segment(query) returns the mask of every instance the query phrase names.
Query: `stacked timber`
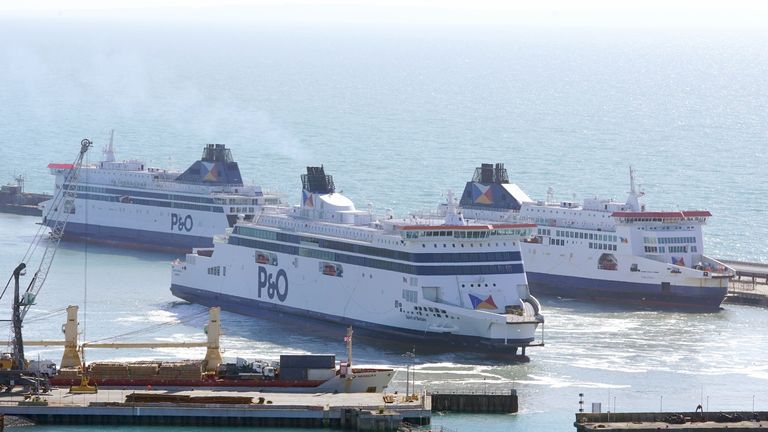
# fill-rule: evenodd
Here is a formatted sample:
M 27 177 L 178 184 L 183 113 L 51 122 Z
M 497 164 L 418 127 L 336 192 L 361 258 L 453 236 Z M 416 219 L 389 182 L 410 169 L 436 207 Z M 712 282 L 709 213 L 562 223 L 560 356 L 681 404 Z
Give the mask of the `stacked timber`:
M 159 366 L 157 373 L 157 377 L 161 380 L 200 380 L 202 372 L 202 361 L 187 360 L 187 361 L 166 362 L 162 362 Z
M 59 369 L 57 376 L 63 379 L 79 379 L 80 375 L 80 368 L 76 367 L 74 368 L 65 368 Z
M 90 377 L 94 379 L 101 380 L 108 379 L 106 380 L 115 379 L 128 379 L 129 375 L 128 364 L 123 362 L 108 362 L 93 362 L 89 365 Z
M 127 368 L 130 379 L 138 380 L 151 379 L 156 378 L 158 373 L 159 366 L 159 362 L 153 361 L 141 361 L 137 362 L 132 362 L 127 364 Z

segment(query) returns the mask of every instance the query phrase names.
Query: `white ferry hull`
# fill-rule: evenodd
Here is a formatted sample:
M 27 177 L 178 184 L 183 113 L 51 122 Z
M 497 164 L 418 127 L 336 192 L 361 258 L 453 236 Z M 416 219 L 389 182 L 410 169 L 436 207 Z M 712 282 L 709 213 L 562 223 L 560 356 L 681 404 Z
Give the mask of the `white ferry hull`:
M 190 251 L 194 248 L 212 247 L 214 235 L 219 234 L 228 224 L 226 216 L 222 213 L 194 210 L 184 210 L 161 207 L 94 201 L 89 202 L 90 207 L 86 208 L 87 200 L 75 199 L 75 214 L 71 215 L 63 237 L 72 240 L 85 240 L 123 247 L 172 251 Z M 54 221 L 44 220 L 45 225 L 52 226 Z M 44 209 L 48 203 L 42 203 Z
M 266 197 L 260 188 L 243 184 L 238 167 L 226 146 L 209 144 L 204 148 L 202 157 L 183 172 L 148 167 L 141 161 L 115 162 L 111 144 L 105 152 L 106 159 L 98 164 L 83 166 L 80 170 L 74 207 L 67 203 L 68 221 L 64 235 L 65 239 L 85 239 L 93 242 L 124 247 L 170 251 L 190 251 L 194 248 L 213 246 L 213 237 L 222 233 L 240 219 L 251 220 L 265 200 L 276 200 L 276 197 Z M 55 189 L 68 186 L 71 164 L 52 163 L 48 166 L 55 178 Z M 40 203 L 44 225 L 54 226 L 57 221 L 48 219 L 58 214 L 50 208 L 52 200 Z
M 634 171 L 630 169 L 630 193 L 625 203 L 588 197 L 581 206 L 573 201 L 554 202 L 552 190 L 546 201 L 534 202 L 514 184 L 510 184 L 504 164 L 482 164 L 465 188 L 461 203 L 464 216 L 482 221 L 501 222 L 530 222 L 538 225 L 537 234 L 521 243 L 521 250 L 531 291 L 535 295 L 545 295 L 648 306 L 708 310 L 718 310 L 727 293 L 731 271 L 724 264 L 703 255 L 704 249 L 702 227 L 711 214 L 707 211 L 649 212 L 638 200 L 644 194 L 637 191 L 634 182 Z
M 702 277 L 701 272 L 652 260 L 634 255 L 629 255 L 612 252 L 618 266 L 612 270 L 599 268 L 598 263 L 601 254 L 582 251 L 577 253 L 555 246 L 532 243 L 521 243 L 528 281 L 532 294 L 620 303 L 632 303 L 640 305 L 702 310 L 718 310 L 728 291 L 728 277 Z M 637 270 L 631 271 L 634 263 Z
M 432 307 L 436 312 L 419 314 L 413 310 L 414 306 L 402 302 L 402 289 L 408 286 L 402 274 L 345 264 L 343 277 L 329 276 L 317 270 L 322 260 L 285 254 L 276 253 L 279 266 L 254 264 L 254 250 L 227 244 L 216 244 L 214 258 L 191 254 L 187 256 L 187 263 L 174 265 L 171 290 L 175 296 L 191 302 L 209 306 L 219 306 L 232 312 L 257 316 L 269 311 L 316 319 L 332 323 L 354 326 L 356 330 L 400 340 L 417 340 L 505 353 L 515 355 L 520 347 L 526 347 L 534 342 L 540 320 L 514 320 L 508 315 L 474 310 L 421 299 L 418 304 L 422 307 Z M 217 275 L 208 274 L 208 269 L 225 263 Z M 461 276 L 443 276 L 455 285 Z M 519 276 L 521 285 L 526 282 L 522 268 Z M 494 275 L 487 275 L 486 282 L 494 281 Z

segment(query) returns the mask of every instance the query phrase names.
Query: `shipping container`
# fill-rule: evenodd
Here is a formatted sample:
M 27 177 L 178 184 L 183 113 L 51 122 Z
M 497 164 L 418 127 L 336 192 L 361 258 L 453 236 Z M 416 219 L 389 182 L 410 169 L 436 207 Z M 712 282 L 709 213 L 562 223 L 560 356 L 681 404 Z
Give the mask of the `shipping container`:
M 279 374 L 279 379 L 286 381 L 303 381 L 308 379 L 307 372 L 306 368 L 281 368 Z
M 307 376 L 309 380 L 321 380 L 325 381 L 335 376 L 335 369 L 324 368 L 322 369 L 307 369 Z
M 335 368 L 335 355 L 330 354 L 328 355 L 310 355 L 305 354 L 303 355 L 280 355 L 280 364 L 281 368 L 301 368 L 314 369 Z

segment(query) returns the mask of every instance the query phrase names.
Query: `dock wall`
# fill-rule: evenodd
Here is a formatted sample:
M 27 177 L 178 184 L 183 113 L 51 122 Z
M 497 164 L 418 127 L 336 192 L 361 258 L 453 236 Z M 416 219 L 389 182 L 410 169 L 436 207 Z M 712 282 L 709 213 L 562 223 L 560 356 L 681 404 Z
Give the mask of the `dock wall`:
M 26 418 L 37 424 L 62 425 L 130 425 L 153 426 L 234 426 L 265 427 L 336 428 L 364 431 L 394 431 L 403 422 L 425 425 L 430 423 L 431 412 L 423 409 L 388 407 L 385 411 L 374 407 L 363 408 L 337 407 L 330 408 L 301 406 L 257 407 L 246 405 L 217 405 L 207 404 L 203 406 L 139 406 L 112 406 L 106 403 L 102 405 L 93 405 L 85 407 L 39 406 L 4 406 L 0 408 L 3 414 Z
M 720 430 L 737 431 L 763 431 L 768 430 L 768 412 L 702 412 L 645 412 L 623 413 L 577 413 L 574 425 L 578 432 L 601 431 L 606 432 L 619 431 L 648 432 L 663 429 L 672 429 L 679 431 Z M 683 422 L 671 422 L 670 417 L 678 417 Z M 765 422 L 765 427 L 762 427 L 761 422 Z
M 468 413 L 516 413 L 518 410 L 518 398 L 516 390 L 512 390 L 508 393 L 433 393 L 431 396 L 431 411 L 461 412 Z

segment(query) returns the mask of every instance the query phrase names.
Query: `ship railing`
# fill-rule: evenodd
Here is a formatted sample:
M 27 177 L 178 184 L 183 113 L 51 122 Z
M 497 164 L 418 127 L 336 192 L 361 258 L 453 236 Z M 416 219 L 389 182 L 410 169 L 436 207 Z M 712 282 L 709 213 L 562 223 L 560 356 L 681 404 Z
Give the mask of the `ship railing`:
M 416 211 L 409 213 L 408 218 L 418 219 L 425 220 L 430 221 L 428 220 L 442 219 L 446 217 L 445 211 L 433 210 L 419 210 L 421 211 Z
M 734 277 L 736 274 L 735 270 L 726 264 L 713 258 L 702 255 L 700 258 L 700 263 L 698 263 L 693 267 L 695 268 L 700 265 L 702 267 L 697 269 L 707 272 L 711 275 L 723 277 Z

